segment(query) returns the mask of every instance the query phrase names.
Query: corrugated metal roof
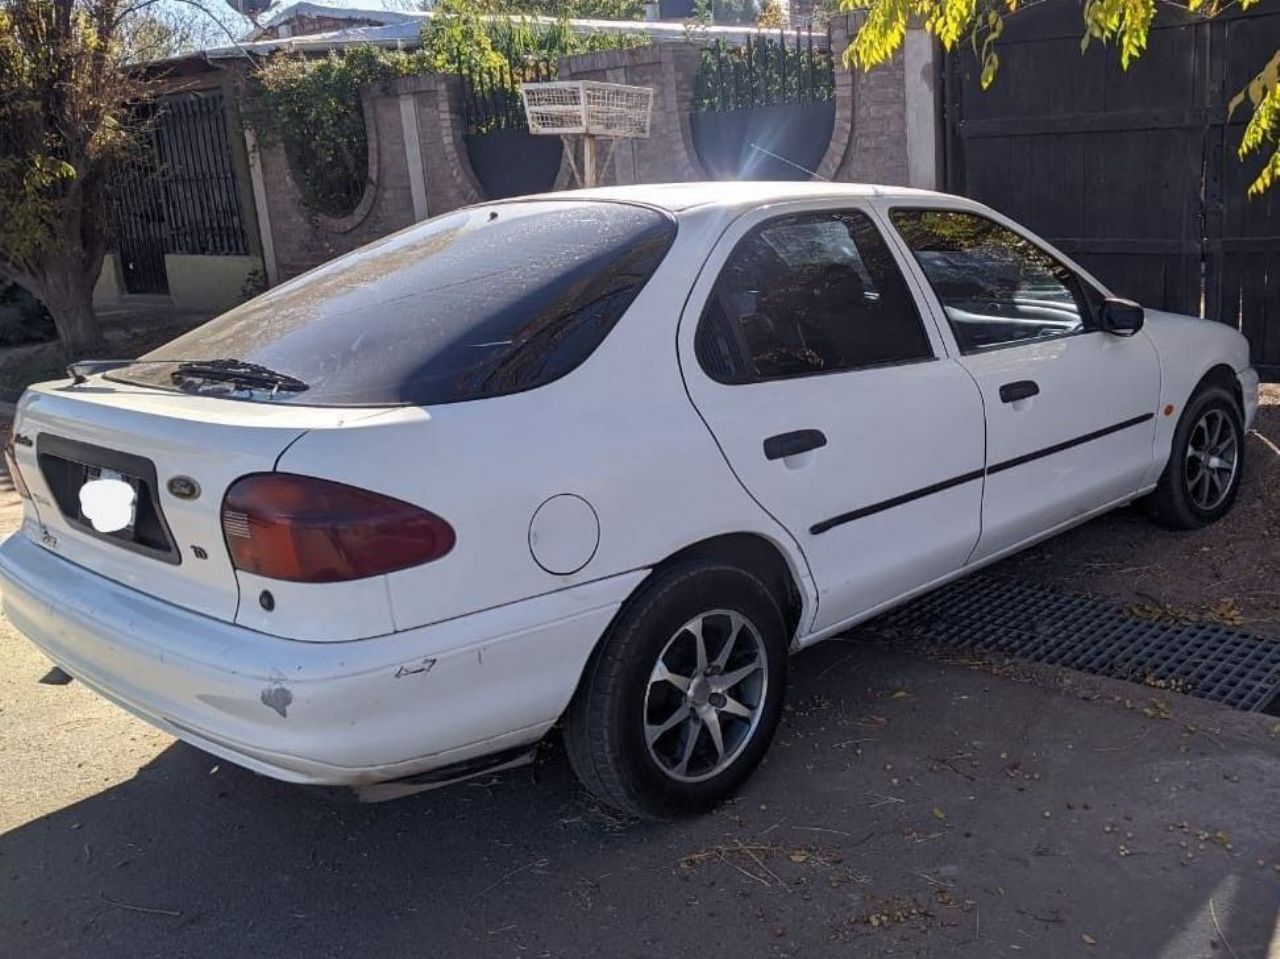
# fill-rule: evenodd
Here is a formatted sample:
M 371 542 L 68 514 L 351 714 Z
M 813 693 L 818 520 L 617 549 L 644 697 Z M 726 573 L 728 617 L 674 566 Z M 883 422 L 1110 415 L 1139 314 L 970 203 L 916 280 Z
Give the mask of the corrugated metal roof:
M 312 53 L 365 44 L 383 47 L 410 49 L 418 45 L 422 26 L 435 14 L 429 11 L 388 11 L 363 8 L 329 6 L 301 1 L 275 13 L 266 25 L 277 26 L 297 17 L 304 17 L 387 21 L 383 25 L 355 27 L 288 38 L 249 40 L 234 46 L 216 47 L 203 52 L 213 59 L 286 52 Z M 576 19 L 568 21 L 574 31 L 581 34 L 604 33 L 644 34 L 656 41 L 695 39 L 715 40 L 720 39 L 737 44 L 743 43 L 748 36 L 776 36 L 778 31 L 742 26 L 715 25 L 691 27 L 684 22 Z M 561 22 L 551 17 L 521 17 L 524 22 L 552 25 Z M 814 46 L 826 47 L 828 42 L 826 33 L 813 32 Z M 499 20 L 511 19 L 493 15 L 484 19 Z

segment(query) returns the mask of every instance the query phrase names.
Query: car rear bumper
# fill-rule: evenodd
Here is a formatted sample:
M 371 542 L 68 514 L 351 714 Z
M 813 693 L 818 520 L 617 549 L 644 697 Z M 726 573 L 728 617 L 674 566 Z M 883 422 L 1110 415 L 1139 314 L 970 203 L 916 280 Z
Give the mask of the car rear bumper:
M 0 545 L 0 585 L 6 617 L 56 664 L 91 688 L 146 721 L 213 754 L 280 780 L 323 785 L 360 785 L 402 778 L 537 741 L 563 713 L 592 648 L 623 600 L 645 575 L 637 571 L 436 624 L 375 638 L 339 643 L 307 643 L 270 636 L 184 610 L 111 581 L 58 557 L 18 533 Z

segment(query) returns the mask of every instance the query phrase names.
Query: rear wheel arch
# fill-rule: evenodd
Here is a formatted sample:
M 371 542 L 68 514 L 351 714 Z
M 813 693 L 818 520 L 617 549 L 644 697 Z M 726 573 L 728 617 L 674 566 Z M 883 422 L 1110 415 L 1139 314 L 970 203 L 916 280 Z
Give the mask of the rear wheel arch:
M 714 536 L 683 547 L 654 565 L 647 580 L 659 572 L 679 564 L 701 561 L 737 567 L 759 579 L 771 592 L 783 617 L 790 639 L 794 641 L 803 618 L 805 597 L 793 566 L 780 546 L 759 533 L 736 532 Z M 644 588 L 643 582 L 636 590 Z

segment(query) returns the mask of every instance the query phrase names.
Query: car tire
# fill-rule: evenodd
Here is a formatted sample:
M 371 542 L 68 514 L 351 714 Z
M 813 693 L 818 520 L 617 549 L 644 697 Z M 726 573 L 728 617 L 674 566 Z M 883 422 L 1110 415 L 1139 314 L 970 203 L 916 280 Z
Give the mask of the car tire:
M 759 579 L 739 568 L 712 563 L 688 563 L 657 571 L 621 609 L 589 662 L 565 719 L 565 740 L 570 761 L 581 782 L 603 802 L 630 815 L 651 819 L 673 819 L 705 812 L 729 796 L 758 765 L 774 734 L 783 706 L 789 643 L 777 600 Z M 699 644 L 705 650 L 699 667 Z
M 1169 459 L 1150 501 L 1156 520 L 1171 528 L 1189 530 L 1199 529 L 1225 516 L 1234 505 L 1243 473 L 1245 456 L 1245 433 L 1240 409 L 1233 394 L 1221 385 L 1208 384 L 1198 389 L 1186 406 L 1175 430 Z

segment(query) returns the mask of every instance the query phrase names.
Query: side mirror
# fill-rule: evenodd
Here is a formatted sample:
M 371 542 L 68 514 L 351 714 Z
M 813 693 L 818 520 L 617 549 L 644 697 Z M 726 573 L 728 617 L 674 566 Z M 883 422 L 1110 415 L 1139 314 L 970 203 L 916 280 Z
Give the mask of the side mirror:
M 1132 336 L 1142 328 L 1144 323 L 1144 308 L 1133 301 L 1119 298 L 1107 298 L 1102 304 L 1100 311 L 1100 326 L 1103 331 L 1119 336 Z

